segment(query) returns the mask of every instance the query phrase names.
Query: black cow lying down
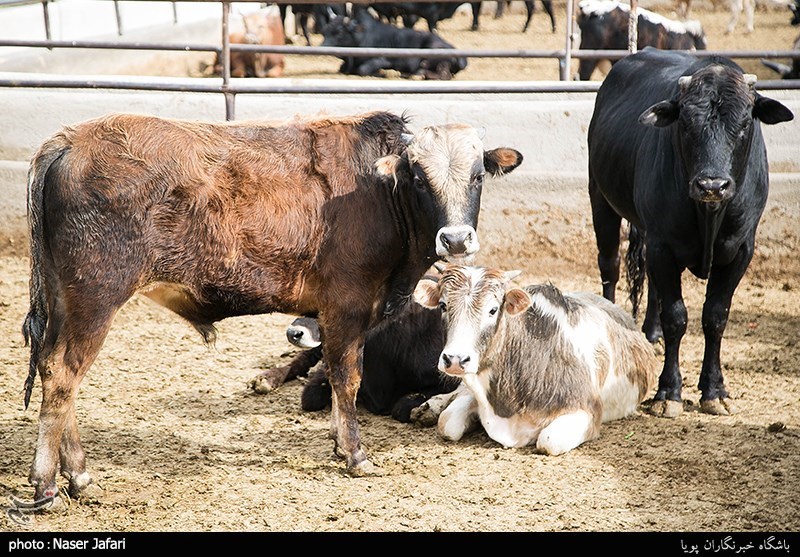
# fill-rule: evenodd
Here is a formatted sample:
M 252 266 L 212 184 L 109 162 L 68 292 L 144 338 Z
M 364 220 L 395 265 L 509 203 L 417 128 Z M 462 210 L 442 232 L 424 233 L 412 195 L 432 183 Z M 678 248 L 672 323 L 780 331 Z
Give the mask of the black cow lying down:
M 460 380 L 441 373 L 438 369 L 438 359 L 444 345 L 444 329 L 440 309 L 427 309 L 416 303 L 410 303 L 395 317 L 370 330 L 365 341 L 363 363 L 363 375 L 357 397 L 358 404 L 364 409 L 378 415 L 390 415 L 396 420 L 406 423 L 411 421 L 411 411 L 425 402 L 432 396 L 451 392 L 460 384 Z M 322 359 L 322 336 L 316 319 L 300 316 L 287 328 L 287 338 L 293 345 L 306 349 L 293 358 L 289 365 L 270 369 L 252 379 L 249 386 L 258 393 L 267 393 L 277 388 L 285 381 L 308 374 L 308 381 L 302 391 L 301 406 L 303 410 L 311 412 L 323 410 L 331 405 L 331 388 L 324 363 L 314 368 Z
M 791 66 L 770 60 L 761 60 L 763 65 L 779 73 L 782 79 L 800 79 L 800 58 L 793 58 L 791 64 Z M 800 35 L 798 35 L 793 44 L 793 50 L 800 51 Z
M 341 16 L 335 17 L 321 29 L 324 39 L 322 46 L 333 47 L 389 48 L 454 49 L 452 45 L 433 33 L 398 27 L 383 23 L 371 15 L 367 9 L 355 9 L 353 17 Z M 383 70 L 395 70 L 405 77 L 417 76 L 426 79 L 446 80 L 467 67 L 467 61 L 465 57 L 442 58 L 424 58 L 420 57 L 404 58 L 370 57 L 351 56 L 344 57 L 339 72 L 347 75 L 380 76 Z

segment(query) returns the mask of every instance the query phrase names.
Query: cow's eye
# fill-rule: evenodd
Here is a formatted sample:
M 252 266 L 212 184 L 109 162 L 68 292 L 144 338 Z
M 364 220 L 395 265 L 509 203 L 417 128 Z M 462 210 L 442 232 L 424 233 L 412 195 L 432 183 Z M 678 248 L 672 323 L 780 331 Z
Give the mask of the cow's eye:
M 489 314 L 490 316 L 494 316 L 497 312 L 499 308 L 499 306 L 494 306 L 489 310 Z
M 438 305 L 439 309 L 443 312 L 445 312 L 447 309 L 447 305 L 444 301 L 440 301 Z
M 424 189 L 425 184 L 423 178 L 418 175 L 415 174 L 413 177 L 413 182 L 416 188 Z

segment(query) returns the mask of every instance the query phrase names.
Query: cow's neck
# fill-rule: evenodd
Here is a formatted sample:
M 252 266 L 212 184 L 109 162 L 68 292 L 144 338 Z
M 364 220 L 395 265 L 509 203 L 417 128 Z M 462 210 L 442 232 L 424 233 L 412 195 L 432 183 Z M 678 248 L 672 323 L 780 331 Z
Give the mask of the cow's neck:
M 412 196 L 407 194 L 403 184 L 398 184 L 395 188 L 389 190 L 391 212 L 395 230 L 403 247 L 403 255 L 398 259 L 398 263 L 392 271 L 389 283 L 389 288 L 383 310 L 383 316 L 388 317 L 395 314 L 410 301 L 415 285 L 437 259 L 435 252 L 435 243 L 436 225 L 431 222 L 431 216 L 416 208 Z

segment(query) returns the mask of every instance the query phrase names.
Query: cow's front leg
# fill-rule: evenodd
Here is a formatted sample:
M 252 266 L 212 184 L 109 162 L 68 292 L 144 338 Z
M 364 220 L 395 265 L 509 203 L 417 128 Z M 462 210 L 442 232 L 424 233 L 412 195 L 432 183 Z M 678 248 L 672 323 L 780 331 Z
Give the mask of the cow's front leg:
M 733 295 L 752 258 L 753 248 L 748 245 L 742 247 L 733 262 L 724 267 L 713 267 L 707 286 L 706 297 L 703 309 L 702 322 L 705 341 L 704 355 L 698 387 L 701 391 L 701 410 L 709 414 L 726 415 L 734 413 L 724 382 L 720 361 L 720 351 L 722 339 L 727 323 Z
M 360 327 L 341 323 L 335 331 L 326 332 L 326 341 L 323 346 L 328 369 L 328 377 L 332 390 L 331 436 L 334 441 L 334 453 L 346 459 L 348 473 L 355 476 L 361 476 L 375 472 L 374 466 L 369 460 L 361 445 L 357 415 L 356 400 L 361 381 L 363 353 L 364 333 L 366 326 Z M 357 331 L 357 333 L 344 336 L 339 331 Z
M 391 63 L 386 57 L 376 57 L 367 60 L 358 66 L 357 73 L 362 76 L 377 76 L 382 69 L 391 69 Z
M 664 417 L 678 417 L 682 412 L 682 382 L 679 364 L 680 343 L 686 331 L 688 316 L 682 297 L 681 280 L 682 269 L 677 264 L 670 250 L 663 246 L 652 246 L 647 244 L 647 259 L 648 275 L 657 294 L 665 346 L 664 363 L 653 405 L 650 410 L 653 414 Z
M 480 422 L 480 418 L 478 408 L 478 404 L 474 396 L 470 390 L 466 385 L 462 385 L 453 393 L 457 395 L 440 414 L 437 426 L 438 433 L 442 438 L 452 441 L 458 441 L 466 434 L 476 429 Z
M 432 396 L 428 400 L 411 410 L 410 417 L 410 421 L 422 427 L 430 427 L 437 424 L 439 418 L 445 409 L 451 404 L 453 400 L 459 396 L 465 391 L 469 393 L 468 387 L 462 383 L 456 389 L 448 393 L 444 393 Z

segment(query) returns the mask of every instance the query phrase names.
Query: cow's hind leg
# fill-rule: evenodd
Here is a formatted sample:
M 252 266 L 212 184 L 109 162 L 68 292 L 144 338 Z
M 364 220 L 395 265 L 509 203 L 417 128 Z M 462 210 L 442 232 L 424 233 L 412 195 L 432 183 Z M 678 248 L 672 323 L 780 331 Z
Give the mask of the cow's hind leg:
M 664 338 L 664 365 L 659 378 L 658 387 L 650 412 L 661 417 L 678 417 L 682 412 L 682 381 L 679 365 L 679 357 L 680 345 L 687 328 L 688 315 L 682 298 L 681 279 L 681 270 L 670 250 L 663 246 L 647 245 L 647 266 L 648 276 L 658 296 L 658 303 Z
M 107 334 L 118 306 L 103 308 L 90 308 L 86 305 L 80 306 L 68 314 L 58 307 L 51 313 L 43 351 L 38 366 L 42 384 L 42 401 L 39 418 L 39 431 L 34 459 L 28 479 L 35 489 L 35 499 L 57 496 L 56 474 L 60 462 L 61 474 L 69 480 L 69 491 L 72 496 L 77 496 L 91 481 L 85 467 L 85 457 L 78 432 L 74 404 L 78 387 L 84 375 L 95 359 Z
M 598 251 L 598 256 L 597 260 L 602 282 L 602 296 L 610 301 L 615 302 L 615 293 L 620 271 L 620 254 L 619 256 L 621 218 L 607 202 L 594 181 L 590 179 L 589 190 L 594 229 Z

